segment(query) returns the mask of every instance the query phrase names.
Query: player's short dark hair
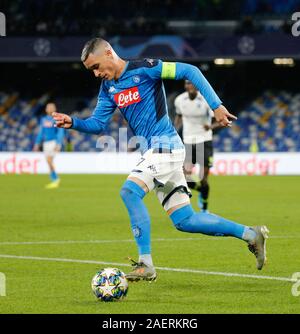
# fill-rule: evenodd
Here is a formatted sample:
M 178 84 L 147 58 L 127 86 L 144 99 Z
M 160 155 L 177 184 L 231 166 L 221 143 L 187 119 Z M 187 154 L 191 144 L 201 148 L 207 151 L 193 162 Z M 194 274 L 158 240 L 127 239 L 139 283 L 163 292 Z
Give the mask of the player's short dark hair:
M 85 62 L 89 55 L 89 54 L 94 53 L 97 49 L 104 41 L 102 38 L 98 37 L 96 38 L 94 38 L 86 42 L 83 48 L 81 56 L 81 61 L 84 62 Z

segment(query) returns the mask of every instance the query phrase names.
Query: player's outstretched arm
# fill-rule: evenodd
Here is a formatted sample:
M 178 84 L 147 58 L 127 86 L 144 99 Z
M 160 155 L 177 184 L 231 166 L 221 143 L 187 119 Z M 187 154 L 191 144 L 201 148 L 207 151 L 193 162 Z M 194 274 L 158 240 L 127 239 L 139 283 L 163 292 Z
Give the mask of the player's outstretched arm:
M 102 132 L 103 131 L 103 127 L 102 126 L 97 119 L 93 116 L 84 120 L 79 119 L 74 117 L 74 118 L 70 117 L 69 115 L 58 113 L 54 113 L 52 116 L 54 119 L 58 128 L 71 129 L 71 128 L 79 131 L 82 132 L 94 134 L 98 134 Z
M 162 62 L 162 78 L 167 78 L 172 79 L 179 80 L 183 79 L 191 81 L 194 85 L 202 94 L 213 111 L 217 122 L 218 122 L 223 126 L 231 126 L 232 120 L 238 119 L 233 115 L 223 106 L 221 101 L 216 93 L 202 73 L 196 66 L 184 63 L 178 62 L 174 63 Z
M 100 134 L 103 130 L 104 128 L 102 123 L 97 117 L 93 116 L 90 117 L 84 120 L 73 117 L 73 118 L 68 115 L 64 114 L 56 113 L 52 115 L 54 119 L 56 122 L 56 126 L 60 128 L 69 129 L 74 129 L 79 131 L 82 132 L 93 134 Z
M 53 117 L 56 122 L 56 126 L 61 128 L 70 129 L 74 129 L 78 131 L 93 134 L 100 134 L 104 130 L 114 111 L 116 106 L 110 99 L 107 93 L 107 89 L 102 83 L 100 90 L 97 104 L 93 113 L 89 118 L 85 119 L 81 119 L 63 114 L 55 113 Z

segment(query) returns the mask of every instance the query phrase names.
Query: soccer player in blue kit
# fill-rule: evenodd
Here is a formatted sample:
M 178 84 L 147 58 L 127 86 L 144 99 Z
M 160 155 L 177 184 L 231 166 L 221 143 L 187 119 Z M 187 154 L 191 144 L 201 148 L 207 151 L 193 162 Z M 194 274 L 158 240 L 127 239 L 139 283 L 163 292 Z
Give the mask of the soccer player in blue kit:
M 41 143 L 43 146 L 43 151 L 45 155 L 47 163 L 49 167 L 51 184 L 46 185 L 46 189 L 54 189 L 59 187 L 60 180 L 55 170 L 54 162 L 54 158 L 56 154 L 60 151 L 63 143 L 64 135 L 65 130 L 54 127 L 55 122 L 51 115 L 57 111 L 56 103 L 48 102 L 45 108 L 45 111 L 47 115 L 41 118 L 39 127 L 39 131 L 37 136 L 33 150 L 37 152 Z
M 196 213 L 190 203 L 190 194 L 183 171 L 183 165 L 185 157 L 185 150 L 182 142 L 171 122 L 168 115 L 163 79 L 188 80 L 194 84 L 204 97 L 213 111 L 216 119 L 223 126 L 230 126 L 232 120 L 237 118 L 229 113 L 199 69 L 193 65 L 177 62 L 164 62 L 160 60 L 149 59 L 134 61 L 125 61 L 118 56 L 108 42 L 100 38 L 94 38 L 86 43 L 82 52 L 81 59 L 85 67 L 93 72 L 96 77 L 102 79 L 97 105 L 92 115 L 84 120 L 58 113 L 53 114 L 57 127 L 76 130 L 88 133 L 99 134 L 104 130 L 115 109 L 119 108 L 135 135 L 145 139 L 141 143 L 142 157 L 128 177 L 122 188 L 120 193 L 129 215 L 132 229 L 139 251 L 139 258 L 137 262 L 133 261 L 133 270 L 125 276 L 130 281 L 155 280 L 157 276 L 151 254 L 150 225 L 150 218 L 143 199 L 148 192 L 154 190 L 158 198 L 174 225 L 179 231 L 217 236 L 230 236 L 238 238 L 247 242 L 249 250 L 255 254 L 257 269 L 262 269 L 266 260 L 266 241 L 268 230 L 266 226 L 248 227 L 210 213 Z

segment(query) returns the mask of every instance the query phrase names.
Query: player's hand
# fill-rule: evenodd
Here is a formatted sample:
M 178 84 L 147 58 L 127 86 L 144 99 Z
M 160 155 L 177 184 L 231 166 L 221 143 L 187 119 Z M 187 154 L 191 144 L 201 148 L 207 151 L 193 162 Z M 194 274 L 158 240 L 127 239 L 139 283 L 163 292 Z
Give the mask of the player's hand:
M 231 127 L 232 121 L 237 119 L 237 117 L 233 115 L 222 105 L 220 105 L 216 110 L 215 108 L 214 113 L 216 121 L 221 125 L 225 127 Z
M 71 128 L 72 124 L 72 118 L 69 116 L 65 114 L 59 113 L 53 113 L 52 116 L 56 123 L 55 124 L 56 127 L 63 128 L 67 128 L 65 129 Z
M 205 130 L 208 131 L 212 128 L 210 125 L 205 124 L 204 127 Z

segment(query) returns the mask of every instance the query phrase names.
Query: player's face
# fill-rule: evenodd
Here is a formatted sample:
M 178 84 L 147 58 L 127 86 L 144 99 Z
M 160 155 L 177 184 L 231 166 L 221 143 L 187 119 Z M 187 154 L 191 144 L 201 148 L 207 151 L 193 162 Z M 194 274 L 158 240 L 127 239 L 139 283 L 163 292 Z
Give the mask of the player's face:
M 85 67 L 89 70 L 92 70 L 94 74 L 97 78 L 105 79 L 106 80 L 110 80 L 114 79 L 116 72 L 116 68 L 115 64 L 114 59 L 110 50 L 106 50 L 101 54 L 100 55 L 94 54 L 90 54 L 84 63 Z
M 197 94 L 197 90 L 195 86 L 191 83 L 190 82 L 186 82 L 185 84 L 185 88 L 187 92 L 191 95 L 195 95 Z
M 57 111 L 56 105 L 53 103 L 48 103 L 46 106 L 45 110 L 48 116 L 49 115 L 51 116 L 53 113 Z

